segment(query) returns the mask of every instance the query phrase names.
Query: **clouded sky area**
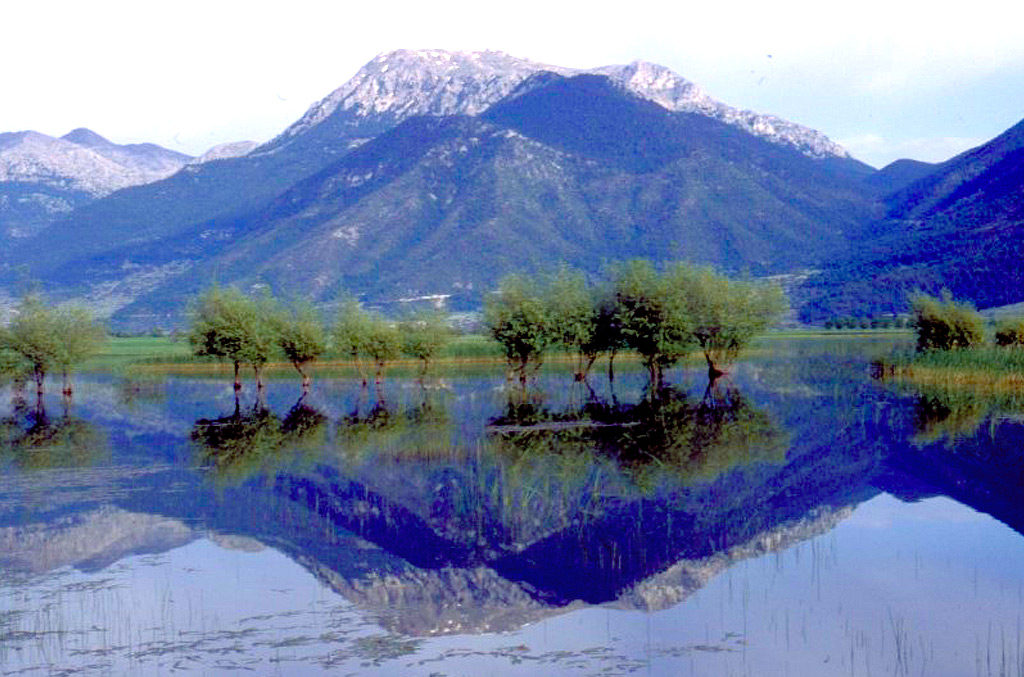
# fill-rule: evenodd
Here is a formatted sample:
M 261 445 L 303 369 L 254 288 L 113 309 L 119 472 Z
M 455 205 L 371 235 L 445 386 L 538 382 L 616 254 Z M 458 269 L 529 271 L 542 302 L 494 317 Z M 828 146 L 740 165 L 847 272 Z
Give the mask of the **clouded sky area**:
M 519 57 L 565 66 L 590 67 L 640 59 L 664 64 L 728 105 L 776 115 L 819 130 L 848 148 L 854 156 L 878 167 L 902 156 L 938 162 L 995 136 L 1024 118 L 1024 3 L 988 0 L 961 3 L 864 0 L 854 3 L 783 0 L 771 2 L 567 2 L 527 0 L 509 4 L 454 0 L 376 3 L 320 2 L 308 0 L 268 3 L 208 0 L 59 2 L 5 2 L 0 57 L 0 131 L 34 130 L 56 136 L 85 126 L 119 143 L 149 141 L 197 156 L 214 144 L 245 139 L 266 141 L 301 116 L 309 106 L 345 82 L 378 53 L 400 48 L 497 49 Z

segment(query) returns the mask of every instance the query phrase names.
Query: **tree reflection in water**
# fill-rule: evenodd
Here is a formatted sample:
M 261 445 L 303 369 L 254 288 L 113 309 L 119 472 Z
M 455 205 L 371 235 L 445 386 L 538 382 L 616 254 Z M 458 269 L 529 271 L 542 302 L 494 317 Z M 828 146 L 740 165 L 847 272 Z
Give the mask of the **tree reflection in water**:
M 251 410 L 243 411 L 236 396 L 234 413 L 215 419 L 199 419 L 193 426 L 190 439 L 198 450 L 200 463 L 210 466 L 219 481 L 230 483 L 239 483 L 253 476 L 273 473 L 283 466 L 294 463 L 303 456 L 303 450 L 319 449 L 326 439 L 328 418 L 308 404 L 304 395 L 295 403 L 283 420 L 258 400 Z
M 109 442 L 104 432 L 93 424 L 71 414 L 69 400 L 65 400 L 63 414 L 53 418 L 47 412 L 44 401 L 40 397 L 35 407 L 30 409 L 24 399 L 16 398 L 12 414 L 0 420 L 0 458 L 8 458 L 18 467 L 24 469 L 45 469 L 67 467 L 85 467 L 90 466 L 109 456 Z
M 304 394 L 282 420 L 259 401 L 248 411 L 243 410 L 237 398 L 234 413 L 215 419 L 200 419 L 192 426 L 191 441 L 198 451 L 200 464 L 210 466 L 220 481 L 239 483 L 258 475 L 269 475 L 285 470 L 298 471 L 300 461 L 343 465 L 387 458 L 394 461 L 452 456 L 451 422 L 443 397 L 430 397 L 425 392 L 412 407 L 402 409 L 377 398 L 371 404 L 360 402 L 333 427 L 327 416 L 309 404 Z
M 525 403 L 510 402 L 505 415 L 492 420 L 489 429 L 493 439 L 503 453 L 518 456 L 549 454 L 561 457 L 585 454 L 612 460 L 641 488 L 651 488 L 662 479 L 670 478 L 673 483 L 688 484 L 697 481 L 709 481 L 733 467 L 754 462 L 783 462 L 789 437 L 776 426 L 766 412 L 755 407 L 734 387 L 710 387 L 700 401 L 675 388 L 664 388 L 654 397 L 645 398 L 636 404 L 608 403 L 593 398 L 579 410 L 554 411 L 532 402 Z
M 789 444 L 789 436 L 734 387 L 710 388 L 700 400 L 675 389 L 663 389 L 658 397 L 648 397 L 635 404 L 614 404 L 593 400 L 582 407 L 559 411 L 532 404 L 511 403 L 504 415 L 491 421 L 487 445 L 492 457 L 490 472 L 482 468 L 477 497 L 463 497 L 462 504 L 483 503 L 477 508 L 506 526 L 515 539 L 532 530 L 529 522 L 541 523 L 551 528 L 598 518 L 617 503 L 652 497 L 663 489 L 673 493 L 697 483 L 707 483 L 734 468 L 755 463 L 783 464 Z

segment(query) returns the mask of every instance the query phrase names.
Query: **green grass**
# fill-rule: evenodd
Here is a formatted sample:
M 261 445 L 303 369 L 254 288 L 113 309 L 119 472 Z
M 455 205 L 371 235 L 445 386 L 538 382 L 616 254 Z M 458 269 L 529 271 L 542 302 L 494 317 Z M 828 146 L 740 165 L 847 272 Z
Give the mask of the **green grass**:
M 140 362 L 155 361 L 175 362 L 191 359 L 190 349 L 186 341 L 176 341 L 168 337 L 111 337 L 100 352 L 83 364 L 82 369 L 88 371 L 117 370 Z
M 903 357 L 897 360 L 895 366 L 901 368 L 932 370 L 936 369 L 971 372 L 984 372 L 998 374 L 1016 373 L 1024 375 L 1024 348 L 985 346 L 976 348 L 944 351 L 930 351 Z
M 87 361 L 81 368 L 85 371 L 121 371 L 133 369 L 161 368 L 212 371 L 230 370 L 230 365 L 208 358 L 199 358 L 192 355 L 187 340 L 168 337 L 111 337 L 99 354 Z M 495 365 L 504 366 L 502 347 L 486 335 L 461 335 L 456 337 L 442 349 L 435 366 L 440 370 L 455 365 L 461 371 L 468 369 L 493 369 Z M 759 337 L 758 341 L 765 340 L 804 338 L 845 338 L 890 336 L 902 333 L 891 330 L 826 331 L 806 330 L 787 330 L 771 332 Z M 354 370 L 346 357 L 328 353 L 323 356 L 316 367 L 317 372 L 334 371 L 346 372 Z M 571 357 L 557 350 L 550 350 L 545 355 L 545 369 L 570 369 Z M 389 367 L 388 373 L 398 375 L 415 372 L 418 362 L 402 358 Z M 294 372 L 290 364 L 273 365 L 268 372 L 268 378 L 276 371 Z M 635 356 L 624 353 L 616 357 L 616 361 L 624 364 L 635 361 Z M 742 360 L 758 351 L 756 343 L 741 354 Z M 593 368 L 599 372 L 607 362 L 603 357 Z M 700 359 L 685 359 L 682 364 L 698 364 Z

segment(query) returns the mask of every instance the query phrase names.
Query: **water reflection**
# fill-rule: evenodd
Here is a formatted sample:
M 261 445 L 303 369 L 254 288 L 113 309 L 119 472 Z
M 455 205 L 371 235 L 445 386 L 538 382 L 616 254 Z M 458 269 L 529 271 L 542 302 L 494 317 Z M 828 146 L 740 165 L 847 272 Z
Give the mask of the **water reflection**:
M 23 469 L 44 469 L 66 467 L 85 467 L 95 464 L 109 455 L 108 441 L 104 432 L 97 426 L 71 413 L 70 402 L 65 401 L 62 415 L 52 417 L 49 413 L 42 398 L 35 407 L 30 409 L 24 400 L 16 398 L 11 415 L 0 419 L 0 458 L 7 458 L 17 467 Z
M 871 537 L 821 558 L 819 536 L 835 529 L 860 505 L 884 491 L 910 502 L 941 494 L 991 514 L 1024 534 L 1018 487 L 1024 486 L 1024 427 L 1005 405 L 986 411 L 980 426 L 947 423 L 974 417 L 947 399 L 925 403 L 921 392 L 893 391 L 866 378 L 866 360 L 825 372 L 826 354 L 804 374 L 799 371 L 811 349 L 800 343 L 792 365 L 775 356 L 708 391 L 667 390 L 660 398 L 643 398 L 621 374 L 622 392 L 636 401 L 569 400 L 549 385 L 549 396 L 508 406 L 498 379 L 467 381 L 446 392 L 420 391 L 411 384 L 385 401 L 356 398 L 347 385 L 318 383 L 312 397 L 293 402 L 293 391 L 270 384 L 267 404 L 240 401 L 228 415 L 197 418 L 224 389 L 192 381 L 167 380 L 167 400 L 156 402 L 179 427 L 157 433 L 142 417 L 126 416 L 115 443 L 115 463 L 87 481 L 104 484 L 103 499 L 70 499 L 57 517 L 0 495 L 0 560 L 21 563 L 108 562 L 145 547 L 162 553 L 187 540 L 206 559 L 179 563 L 213 571 L 217 544 L 244 542 L 312 575 L 388 631 L 417 636 L 509 631 L 598 603 L 633 610 L 675 609 L 702 590 L 723 590 L 739 562 L 773 552 L 812 552 L 812 563 L 783 571 L 782 556 L 756 560 L 764 575 L 751 591 L 728 582 L 728 601 L 742 612 L 742 624 L 727 628 L 746 634 L 747 612 L 776 624 L 760 637 L 761 646 L 789 649 L 789 616 L 777 611 L 789 599 L 795 623 L 821 596 L 823 562 L 837 570 L 873 548 Z M 863 634 L 910 615 L 893 600 L 893 615 L 849 620 L 837 609 L 849 604 L 841 580 L 828 592 L 831 614 L 806 623 L 812 633 L 837 619 Z M 31 411 L 24 406 L 2 423 L 5 455 L 32 425 Z M 808 579 L 793 598 L 770 587 L 785 573 Z M 891 560 L 871 571 L 843 570 L 845 576 L 885 577 Z M 247 580 L 254 557 L 222 577 Z M 153 449 L 164 449 L 165 468 L 151 474 Z M 711 608 L 689 601 L 688 613 L 698 619 Z M 635 621 L 636 614 L 609 615 L 612 624 Z M 283 569 L 278 562 L 265 573 L 271 580 Z M 313 634 L 302 641 L 326 651 Z M 958 536 L 951 526 L 935 540 Z M 968 577 L 949 587 L 970 587 Z M 784 598 L 768 609 L 769 596 Z M 942 426 L 957 433 L 932 434 Z M 875 603 L 868 593 L 857 604 Z M 478 639 L 457 640 L 475 648 Z M 763 672 L 752 660 L 749 673 Z
M 653 398 L 644 398 L 637 404 L 609 403 L 593 398 L 579 410 L 553 411 L 533 403 L 522 404 L 510 403 L 504 416 L 492 420 L 490 430 L 503 450 L 518 456 L 549 454 L 560 457 L 603 455 L 611 459 L 629 475 L 638 488 L 649 491 L 666 479 L 685 484 L 697 481 L 709 481 L 732 468 L 756 462 L 782 463 L 790 439 L 771 419 L 766 412 L 752 405 L 735 386 L 709 386 L 699 401 L 677 388 L 664 388 Z
M 190 438 L 198 449 L 200 463 L 211 467 L 217 479 L 224 482 L 239 483 L 255 475 L 274 473 L 284 465 L 291 463 L 305 450 L 318 449 L 324 444 L 328 421 L 327 417 L 306 403 L 304 395 L 293 406 L 283 420 L 271 411 L 260 398 L 249 410 L 243 410 L 237 396 L 232 414 L 214 419 L 199 419 L 193 426 Z

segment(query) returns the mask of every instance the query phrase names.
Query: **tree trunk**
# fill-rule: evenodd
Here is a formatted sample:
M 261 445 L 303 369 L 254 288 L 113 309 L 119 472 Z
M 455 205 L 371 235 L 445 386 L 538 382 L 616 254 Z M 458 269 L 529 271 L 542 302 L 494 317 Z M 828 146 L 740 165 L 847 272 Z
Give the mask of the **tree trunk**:
M 44 392 L 45 375 L 45 371 L 37 366 L 34 370 L 34 378 L 36 382 L 37 388 L 37 395 L 41 396 Z
M 656 398 L 662 388 L 663 375 L 661 366 L 657 362 L 653 360 L 647 364 L 649 374 L 650 388 L 652 396 Z
M 586 382 L 590 372 L 597 358 L 596 354 L 588 356 L 584 364 L 581 357 L 581 364 L 576 379 L 578 381 Z
M 708 376 L 709 382 L 713 382 L 727 373 L 727 372 L 717 366 L 709 353 L 705 350 L 704 354 L 708 368 Z
M 264 384 L 262 375 L 263 367 L 262 365 L 254 365 L 253 366 L 256 385 L 258 391 L 262 391 L 264 388 Z
M 309 393 L 311 386 L 311 375 L 305 372 L 302 367 L 303 363 L 297 362 L 293 362 L 293 365 L 302 377 L 302 390 L 303 396 Z
M 69 370 L 65 367 L 62 371 L 62 375 L 63 385 L 62 394 L 66 396 L 72 396 L 72 387 Z
M 242 387 L 240 376 L 240 361 L 233 361 L 234 371 L 234 383 L 233 387 L 236 392 L 240 391 Z
M 614 383 L 615 376 L 614 375 L 614 360 L 618 351 L 614 350 L 609 352 L 608 374 L 608 378 L 610 385 Z

